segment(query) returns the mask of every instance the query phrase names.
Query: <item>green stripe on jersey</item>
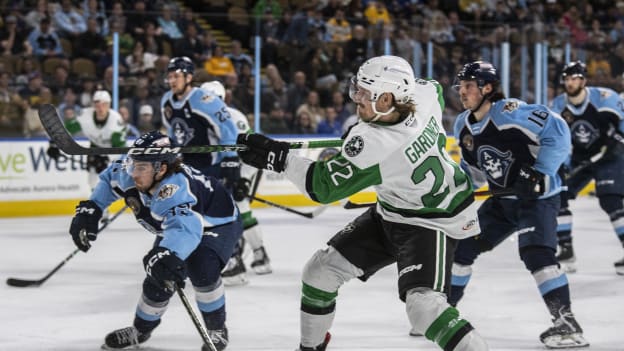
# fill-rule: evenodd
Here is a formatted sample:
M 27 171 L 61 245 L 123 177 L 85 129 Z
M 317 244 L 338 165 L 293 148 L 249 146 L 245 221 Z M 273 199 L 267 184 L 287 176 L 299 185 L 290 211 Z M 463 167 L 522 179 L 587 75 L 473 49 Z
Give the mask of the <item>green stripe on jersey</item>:
M 446 239 L 445 234 L 439 231 L 436 231 L 437 252 L 436 259 L 436 274 L 434 286 L 434 290 L 441 292 L 444 292 L 446 277 L 446 268 L 445 270 L 446 262 Z

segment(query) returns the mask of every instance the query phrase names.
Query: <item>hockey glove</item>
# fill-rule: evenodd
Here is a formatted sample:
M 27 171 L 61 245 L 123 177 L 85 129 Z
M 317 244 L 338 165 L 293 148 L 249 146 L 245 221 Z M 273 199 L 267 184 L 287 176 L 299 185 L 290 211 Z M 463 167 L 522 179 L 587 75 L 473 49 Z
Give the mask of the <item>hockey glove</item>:
M 513 185 L 513 190 L 520 199 L 527 200 L 534 200 L 543 194 L 545 189 L 544 174 L 525 164 L 520 169 L 515 182 Z
M 108 156 L 102 155 L 89 155 L 87 158 L 87 168 L 90 169 L 94 169 L 96 173 L 100 173 L 108 167 L 108 164 L 109 160 Z
M 87 201 L 81 201 L 77 207 L 76 205 L 75 215 L 71 223 L 70 229 L 69 231 L 76 246 L 83 252 L 87 252 L 91 246 L 90 241 L 95 241 L 97 237 L 99 221 L 102 216 L 102 211 L 93 201 L 89 200 Z
M 186 273 L 185 262 L 168 249 L 161 247 L 154 247 L 144 256 L 143 261 L 144 267 L 147 274 L 157 285 L 171 292 L 175 290 L 173 285 L 174 283 L 183 289 L 184 285 L 184 281 L 186 277 Z
M 286 159 L 289 151 L 289 144 L 285 142 L 279 142 L 260 134 L 238 134 L 237 143 L 245 145 L 249 148 L 244 151 L 239 151 L 239 155 L 244 162 L 256 168 L 274 171 L 279 173 L 284 171 Z
M 233 192 L 237 182 L 240 178 L 240 161 L 238 157 L 225 157 L 220 163 L 220 175 L 224 185 L 230 192 Z
M 48 156 L 56 161 L 58 161 L 58 159 L 60 156 L 61 155 L 60 150 L 56 145 L 55 143 L 51 142 L 50 142 L 49 146 L 46 152 Z
M 235 201 L 239 202 L 242 201 L 249 196 L 251 183 L 249 179 L 244 178 L 240 178 L 235 184 L 232 194 Z

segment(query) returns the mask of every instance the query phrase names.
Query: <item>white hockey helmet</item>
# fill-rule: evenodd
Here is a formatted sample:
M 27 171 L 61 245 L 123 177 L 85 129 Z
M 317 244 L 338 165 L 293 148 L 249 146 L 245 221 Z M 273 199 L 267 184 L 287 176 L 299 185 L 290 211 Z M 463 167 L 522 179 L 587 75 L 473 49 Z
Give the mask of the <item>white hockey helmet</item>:
M 352 81 L 352 85 L 358 86 L 371 92 L 371 101 L 376 101 L 384 92 L 392 93 L 396 101 L 403 104 L 408 103 L 412 98 L 415 88 L 415 79 L 412 67 L 406 60 L 397 56 L 385 55 L 372 58 L 363 63 L 358 70 L 357 74 Z
M 222 83 L 216 80 L 214 81 L 204 82 L 200 87 L 201 89 L 205 91 L 212 92 L 216 95 L 221 99 L 223 100 L 224 99 L 226 94 L 225 89 Z

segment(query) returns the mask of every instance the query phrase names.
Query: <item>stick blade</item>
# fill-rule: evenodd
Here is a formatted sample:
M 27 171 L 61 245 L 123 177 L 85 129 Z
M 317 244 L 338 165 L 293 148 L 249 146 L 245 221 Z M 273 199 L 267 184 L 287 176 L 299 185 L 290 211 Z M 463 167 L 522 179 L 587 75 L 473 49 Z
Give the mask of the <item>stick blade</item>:
M 65 128 L 64 124 L 59 114 L 54 105 L 50 104 L 44 104 L 39 107 L 38 112 L 40 120 L 44 128 L 51 139 L 61 150 L 68 154 L 89 154 L 89 149 L 82 147 L 75 142 L 69 133 Z
M 13 278 L 8 278 L 6 282 L 8 286 L 19 287 L 36 287 L 40 285 L 41 285 L 41 281 L 29 280 Z

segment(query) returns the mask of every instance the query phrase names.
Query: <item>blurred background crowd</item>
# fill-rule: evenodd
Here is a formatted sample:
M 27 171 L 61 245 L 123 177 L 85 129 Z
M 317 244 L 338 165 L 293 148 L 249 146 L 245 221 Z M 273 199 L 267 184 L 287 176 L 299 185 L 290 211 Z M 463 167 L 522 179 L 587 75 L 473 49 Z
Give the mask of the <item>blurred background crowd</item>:
M 370 1 L 328 0 L 264 0 L 110 1 L 86 0 L 34 1 L 0 0 L 1 13 L 0 24 L 0 137 L 29 137 L 45 135 L 35 112 L 41 103 L 54 103 L 65 119 L 72 119 L 91 104 L 93 92 L 98 89 L 113 90 L 113 32 L 119 35 L 119 112 L 136 133 L 160 128 L 160 98 L 167 89 L 164 80 L 167 62 L 173 56 L 189 56 L 196 64 L 194 79 L 197 85 L 208 80 L 220 80 L 227 89 L 226 102 L 242 111 L 254 123 L 255 78 L 260 76 L 260 123 L 262 131 L 269 134 L 318 134 L 338 136 L 356 120 L 353 106 L 348 100 L 348 82 L 358 66 L 369 57 L 390 53 L 421 64 L 415 72 L 425 72 L 427 43 L 433 44 L 433 77 L 445 86 L 446 107 L 444 113 L 445 127 L 450 130 L 455 117 L 461 110 L 460 101 L 451 87 L 454 76 L 463 63 L 478 59 L 493 61 L 502 41 L 511 44 L 510 96 L 520 97 L 520 76 L 532 74 L 522 71 L 517 62 L 523 44 L 530 52 L 535 42 L 548 43 L 548 98 L 561 93 L 559 77 L 564 61 L 564 46 L 571 45 L 571 58 L 587 62 L 589 84 L 610 87 L 621 93 L 624 89 L 624 1 L 499 0 L 455 1 L 421 0 Z M 256 75 L 253 56 L 255 35 L 262 42 L 260 75 Z M 531 103 L 533 97 L 529 94 L 524 98 Z

